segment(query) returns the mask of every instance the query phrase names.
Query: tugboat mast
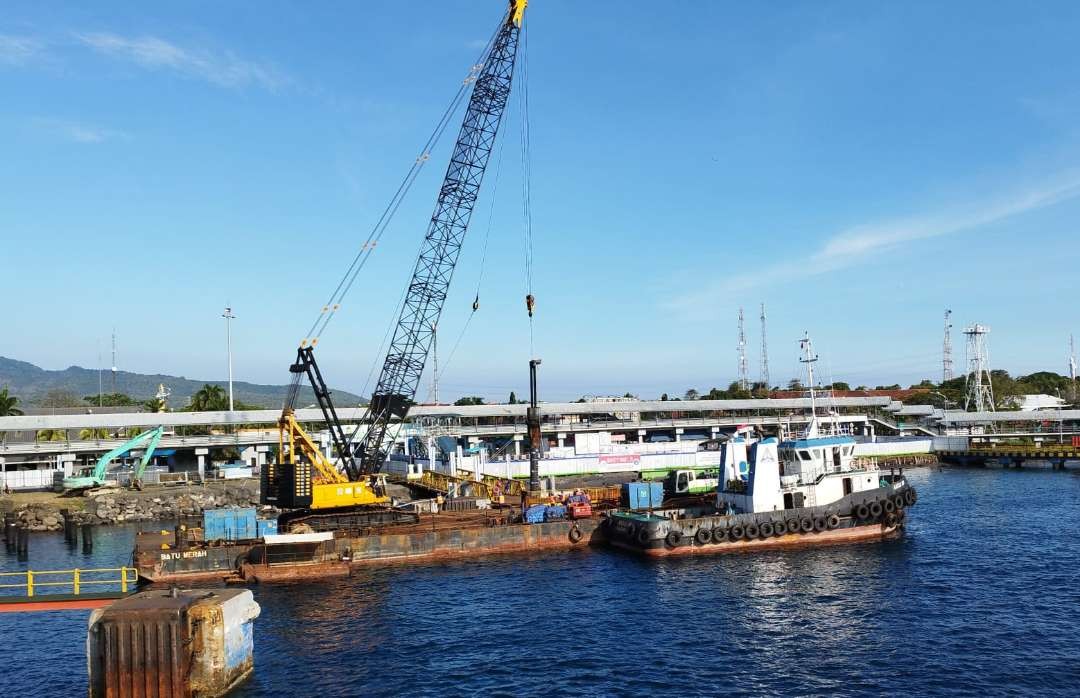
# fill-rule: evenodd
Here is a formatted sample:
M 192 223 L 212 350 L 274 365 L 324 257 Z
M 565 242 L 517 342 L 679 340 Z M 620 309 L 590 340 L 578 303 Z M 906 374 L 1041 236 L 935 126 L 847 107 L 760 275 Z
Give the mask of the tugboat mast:
M 818 356 L 813 353 L 812 343 L 807 331 L 800 341 L 800 347 L 804 354 L 804 358 L 800 358 L 800 362 L 806 364 L 807 368 L 809 394 L 811 405 L 811 414 L 809 423 L 807 429 L 807 438 L 814 438 L 817 434 L 817 423 L 815 385 L 813 370 L 813 364 L 818 361 Z

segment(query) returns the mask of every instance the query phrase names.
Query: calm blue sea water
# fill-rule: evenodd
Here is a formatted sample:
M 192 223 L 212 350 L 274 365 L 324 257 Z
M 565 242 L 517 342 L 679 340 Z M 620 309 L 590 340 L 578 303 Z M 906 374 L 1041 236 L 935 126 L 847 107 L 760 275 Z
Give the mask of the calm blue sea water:
M 440 695 L 726 695 L 797 694 L 867 695 L 1080 694 L 1080 476 L 1058 472 L 919 470 L 909 475 L 921 494 L 904 538 L 891 542 L 810 550 L 650 562 L 607 551 L 488 558 L 457 563 L 372 570 L 329 584 L 258 587 L 254 590 L 263 612 L 256 624 L 256 672 L 237 696 Z M 84 612 L 0 617 L 0 692 L 5 696 L 85 695 Z M 41 535 L 31 541 L 31 565 L 38 568 L 72 565 L 82 554 L 67 552 L 61 537 Z M 129 558 L 131 530 L 117 528 L 108 542 L 100 535 L 93 564 L 118 566 Z M 18 569 L 13 559 L 0 557 L 4 569 Z

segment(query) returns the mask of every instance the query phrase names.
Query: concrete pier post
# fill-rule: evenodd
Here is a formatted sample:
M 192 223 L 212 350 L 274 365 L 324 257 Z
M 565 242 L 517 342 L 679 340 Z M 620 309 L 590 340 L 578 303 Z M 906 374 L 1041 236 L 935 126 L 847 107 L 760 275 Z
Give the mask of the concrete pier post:
M 16 551 L 17 545 L 17 531 L 15 515 L 11 513 L 4 514 L 4 531 L 6 552 L 13 555 Z
M 93 524 L 85 523 L 81 525 L 82 533 L 82 551 L 85 555 L 93 552 Z
M 17 559 L 20 561 L 26 561 L 28 558 L 29 530 L 24 527 L 19 527 L 17 530 Z
M 197 457 L 197 463 L 199 479 L 201 481 L 205 481 L 206 459 L 209 453 L 209 449 L 205 448 L 198 448 L 194 450 Z

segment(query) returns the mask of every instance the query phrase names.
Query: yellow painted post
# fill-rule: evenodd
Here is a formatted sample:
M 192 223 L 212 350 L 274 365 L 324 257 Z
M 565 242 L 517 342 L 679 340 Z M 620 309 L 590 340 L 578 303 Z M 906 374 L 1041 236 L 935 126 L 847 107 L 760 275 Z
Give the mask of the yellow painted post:
M 73 593 L 76 595 L 80 594 L 80 569 L 76 568 L 73 573 Z
M 121 571 L 121 589 L 122 593 L 127 593 L 127 568 L 122 566 Z
M 26 574 L 27 576 L 27 596 L 31 598 L 34 594 L 33 581 L 33 573 L 31 570 L 27 570 Z

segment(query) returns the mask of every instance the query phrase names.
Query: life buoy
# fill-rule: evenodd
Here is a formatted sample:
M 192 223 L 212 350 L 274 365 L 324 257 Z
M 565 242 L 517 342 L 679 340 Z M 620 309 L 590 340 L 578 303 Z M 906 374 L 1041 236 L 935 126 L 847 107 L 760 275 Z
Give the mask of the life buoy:
M 800 524 L 799 520 L 795 519 L 789 519 L 786 523 L 786 529 L 788 533 L 793 534 L 800 532 Z
M 904 496 L 906 502 L 908 506 L 915 504 L 917 496 L 914 490 L 909 488 L 905 491 Z
M 571 527 L 568 534 L 568 537 L 571 543 L 577 543 L 583 538 L 583 534 L 579 527 L 576 524 Z
M 893 512 L 887 512 L 884 517 L 883 522 L 886 527 L 891 527 L 896 524 L 897 520 L 897 515 Z
M 835 513 L 828 515 L 826 522 L 826 526 L 828 530 L 833 530 L 839 527 L 840 523 L 840 517 Z
M 742 539 L 745 535 L 745 530 L 743 526 L 739 524 L 737 524 L 729 529 L 729 533 L 731 540 L 736 541 Z
M 637 542 L 642 545 L 646 545 L 650 540 L 651 536 L 649 530 L 644 526 L 638 530 L 636 537 Z
M 883 508 L 886 513 L 892 513 L 895 511 L 896 507 L 892 499 L 890 498 L 885 498 L 882 504 Z
M 670 530 L 665 538 L 667 544 L 672 548 L 677 547 L 682 543 L 682 533 L 677 530 Z
M 706 545 L 710 543 L 714 537 L 711 529 L 702 527 L 695 532 L 694 539 L 700 545 Z
M 760 526 L 760 534 L 762 538 L 768 538 L 774 536 L 774 527 L 772 523 L 768 522 L 763 522 Z
M 873 501 L 869 506 L 871 517 L 875 519 L 881 516 L 883 512 L 883 507 L 880 501 Z
M 757 538 L 760 534 L 760 530 L 758 526 L 754 523 L 749 523 L 745 528 L 745 536 L 748 540 Z
M 813 527 L 814 531 L 819 533 L 827 529 L 827 524 L 826 520 L 824 516 L 816 516 L 813 521 Z
M 858 505 L 855 509 L 855 516 L 860 520 L 867 520 L 870 516 L 870 508 L 864 503 Z
M 812 519 L 808 517 L 805 517 L 800 520 L 800 531 L 804 533 L 811 533 L 814 529 L 814 523 Z
M 898 494 L 893 496 L 892 500 L 895 507 L 898 511 L 903 509 L 906 503 L 904 497 L 900 494 Z

